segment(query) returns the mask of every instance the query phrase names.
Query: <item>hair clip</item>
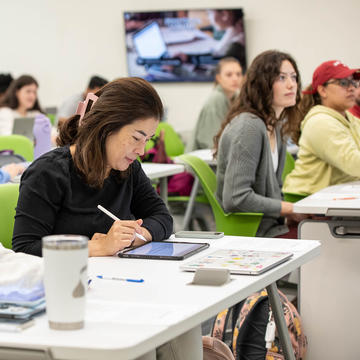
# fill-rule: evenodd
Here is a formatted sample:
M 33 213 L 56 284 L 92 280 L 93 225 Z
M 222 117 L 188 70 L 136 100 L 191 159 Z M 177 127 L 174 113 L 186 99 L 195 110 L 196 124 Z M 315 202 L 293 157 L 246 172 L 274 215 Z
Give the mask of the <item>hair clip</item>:
M 80 126 L 81 121 L 86 113 L 89 111 L 97 100 L 98 98 L 99 97 L 92 93 L 88 93 L 85 100 L 80 102 L 79 103 L 77 107 L 76 113 L 74 114 L 79 115 L 80 115 L 79 124 Z

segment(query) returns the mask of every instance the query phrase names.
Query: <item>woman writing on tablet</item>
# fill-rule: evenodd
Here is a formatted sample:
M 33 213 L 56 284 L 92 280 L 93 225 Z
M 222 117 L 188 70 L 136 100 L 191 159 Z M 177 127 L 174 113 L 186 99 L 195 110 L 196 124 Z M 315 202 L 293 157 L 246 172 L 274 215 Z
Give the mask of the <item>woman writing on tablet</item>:
M 76 115 L 66 121 L 60 129 L 58 141 L 60 147 L 44 155 L 32 163 L 21 179 L 20 192 L 16 213 L 13 238 L 13 250 L 41 256 L 41 238 L 46 235 L 57 234 L 81 234 L 89 237 L 89 256 L 105 256 L 114 254 L 132 243 L 140 244 L 144 241 L 135 236 L 135 232 L 144 236 L 147 241 L 167 239 L 172 231 L 172 219 L 164 203 L 156 193 L 136 158 L 144 153 L 145 144 L 154 134 L 163 112 L 163 107 L 157 92 L 145 81 L 138 78 L 124 78 L 108 84 L 90 98 L 81 114 Z M 115 221 L 97 209 L 100 204 L 121 220 Z M 91 109 L 82 117 L 84 111 L 89 109 L 92 104 Z
M 60 147 L 40 157 L 26 170 L 21 181 L 13 238 L 13 250 L 41 256 L 41 237 L 51 234 L 81 234 L 89 237 L 89 256 L 101 256 L 112 255 L 130 245 L 133 241 L 137 244 L 143 244 L 142 240 L 135 236 L 135 232 L 145 237 L 147 241 L 167 239 L 172 231 L 172 219 L 165 205 L 152 186 L 136 158 L 143 155 L 146 142 L 154 135 L 159 121 L 163 114 L 163 107 L 159 96 L 150 84 L 139 78 L 123 78 L 107 84 L 95 94 L 90 94 L 84 104 L 79 103 L 78 114 L 67 120 L 60 128 L 58 143 Z M 201 328 L 199 326 L 137 359 L 139 360 L 167 359 L 174 360 L 202 360 Z M 101 205 L 122 220 L 113 220 L 96 207 Z M 89 111 L 82 117 L 85 110 Z

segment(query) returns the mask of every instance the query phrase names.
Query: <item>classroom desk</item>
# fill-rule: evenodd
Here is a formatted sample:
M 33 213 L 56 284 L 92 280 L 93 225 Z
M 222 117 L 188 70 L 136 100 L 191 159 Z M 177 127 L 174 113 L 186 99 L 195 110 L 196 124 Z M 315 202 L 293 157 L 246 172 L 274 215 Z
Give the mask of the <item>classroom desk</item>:
M 294 252 L 294 256 L 288 261 L 258 276 L 232 275 L 230 283 L 220 286 L 202 286 L 188 285 L 192 280 L 194 273 L 179 271 L 180 261 L 125 259 L 114 257 L 89 258 L 89 275 L 94 279 L 87 296 L 87 309 L 84 329 L 75 331 L 55 331 L 48 328 L 46 315 L 37 318 L 34 326 L 19 333 L 0 332 L 0 359 L 15 360 L 49 359 L 90 360 L 94 359 L 118 360 L 133 359 L 155 348 L 204 322 L 224 309 L 237 303 L 254 292 L 267 287 L 275 313 L 278 309 L 279 303 L 275 281 L 317 256 L 320 251 L 320 244 L 316 241 L 308 241 L 277 239 L 234 237 L 227 236 L 221 239 L 209 240 L 210 248 L 194 256 L 201 256 L 220 248 L 277 250 Z M 95 279 L 96 274 L 144 279 L 145 283 L 133 283 Z M 278 329 L 283 329 L 285 321 L 283 315 L 276 317 Z M 292 351 L 288 348 L 287 359 L 295 359 Z M 287 329 L 285 329 L 287 345 L 291 347 Z M 177 239 L 181 241 L 203 241 L 198 239 Z
M 360 289 L 358 285 L 360 276 L 359 256 L 360 252 L 360 181 L 326 188 L 294 204 L 294 211 L 300 213 L 324 215 L 329 218 L 313 220 L 305 220 L 299 224 L 299 238 L 318 240 L 322 243 L 321 254 L 316 260 L 301 268 L 300 281 L 300 308 L 309 342 L 307 360 L 328 359 L 359 359 L 358 331 L 360 318 L 358 314 L 358 307 L 360 296 Z
M 184 216 L 182 230 L 188 230 L 194 206 L 195 206 L 196 197 L 198 193 L 200 184 L 198 177 L 194 175 L 194 182 L 192 188 L 186 208 Z M 198 157 L 204 161 L 209 165 L 216 168 L 217 161 L 213 157 L 213 149 L 201 149 L 197 150 L 191 152 L 185 153 L 191 155 Z M 174 159 L 175 163 L 181 163 L 181 160 L 175 157 Z
M 172 164 L 150 163 L 142 163 L 142 168 L 147 176 L 151 179 L 159 179 L 160 183 L 160 196 L 164 201 L 167 206 L 168 189 L 167 184 L 167 177 L 173 175 L 183 172 L 185 169 L 183 165 L 179 164 Z

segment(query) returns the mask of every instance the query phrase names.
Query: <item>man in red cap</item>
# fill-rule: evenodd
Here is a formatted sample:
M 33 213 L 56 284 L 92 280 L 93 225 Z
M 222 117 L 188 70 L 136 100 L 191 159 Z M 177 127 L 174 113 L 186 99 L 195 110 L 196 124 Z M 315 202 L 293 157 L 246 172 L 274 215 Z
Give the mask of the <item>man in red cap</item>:
M 360 120 L 347 111 L 355 105 L 355 90 L 359 87 L 360 69 L 351 69 L 338 60 L 323 62 L 314 72 L 312 83 L 303 93 L 303 97 L 300 103 L 300 109 L 303 113 L 304 119 L 301 124 L 301 135 L 299 141 L 298 159 L 294 169 L 286 178 L 283 188 L 284 192 L 308 195 L 328 186 L 353 181 L 360 179 Z

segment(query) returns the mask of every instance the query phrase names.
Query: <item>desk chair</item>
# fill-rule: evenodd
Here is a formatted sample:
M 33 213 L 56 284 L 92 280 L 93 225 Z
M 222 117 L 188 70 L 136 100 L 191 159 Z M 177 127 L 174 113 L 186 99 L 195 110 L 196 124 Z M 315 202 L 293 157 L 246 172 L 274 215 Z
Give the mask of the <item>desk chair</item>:
M 15 154 L 21 155 L 22 156 L 28 161 L 33 161 L 34 159 L 34 146 L 31 140 L 30 140 L 24 136 L 20 135 L 9 135 L 7 136 L 0 136 L 0 150 L 13 150 Z
M 284 183 L 286 176 L 294 169 L 295 165 L 295 161 L 292 155 L 288 152 L 287 152 L 283 171 L 282 175 L 282 179 L 283 183 Z M 302 194 L 285 192 L 283 193 L 284 197 L 284 201 L 291 202 L 293 203 L 298 201 L 301 200 L 307 196 Z
M 164 122 L 160 122 L 156 131 L 155 136 L 159 136 L 161 130 L 165 130 L 164 142 L 166 154 L 171 158 L 175 157 L 184 153 L 185 146 L 180 137 L 169 123 Z M 168 203 L 185 203 L 189 201 L 189 196 L 178 196 L 172 195 L 168 197 Z M 207 204 L 209 203 L 205 195 L 197 195 L 195 201 L 197 203 Z M 196 218 L 201 228 L 205 230 L 209 230 L 206 226 L 205 220 L 201 218 Z M 155 144 L 153 140 L 150 140 L 147 144 L 145 148 L 145 152 L 152 148 Z
M 296 193 L 294 193 L 284 192 L 283 195 L 284 201 L 290 202 L 294 203 L 303 199 L 309 195 L 304 195 Z
M 284 166 L 282 175 L 282 179 L 283 183 L 284 183 L 286 176 L 294 169 L 295 165 L 295 160 L 292 155 L 288 152 L 286 152 L 286 156 Z
M 156 131 L 155 136 L 159 136 L 161 130 L 165 130 L 165 134 L 164 139 L 166 154 L 170 157 L 174 157 L 183 154 L 185 147 L 180 137 L 176 132 L 173 127 L 169 124 L 164 122 L 160 122 L 158 126 Z M 145 152 L 152 148 L 155 144 L 153 140 L 150 140 L 147 144 L 145 148 Z
M 215 196 L 216 184 L 216 176 L 215 174 L 208 164 L 199 158 L 188 154 L 184 154 L 179 157 L 184 163 L 189 165 L 198 178 L 210 204 L 215 218 L 216 226 L 216 230 L 224 232 L 225 235 L 250 236 L 255 236 L 263 215 L 262 213 L 225 213 Z
M 11 249 L 12 245 L 12 239 L 14 222 L 15 210 L 17 203 L 19 192 L 19 184 L 8 183 L 0 185 L 0 220 L 0 241 L 4 247 Z

